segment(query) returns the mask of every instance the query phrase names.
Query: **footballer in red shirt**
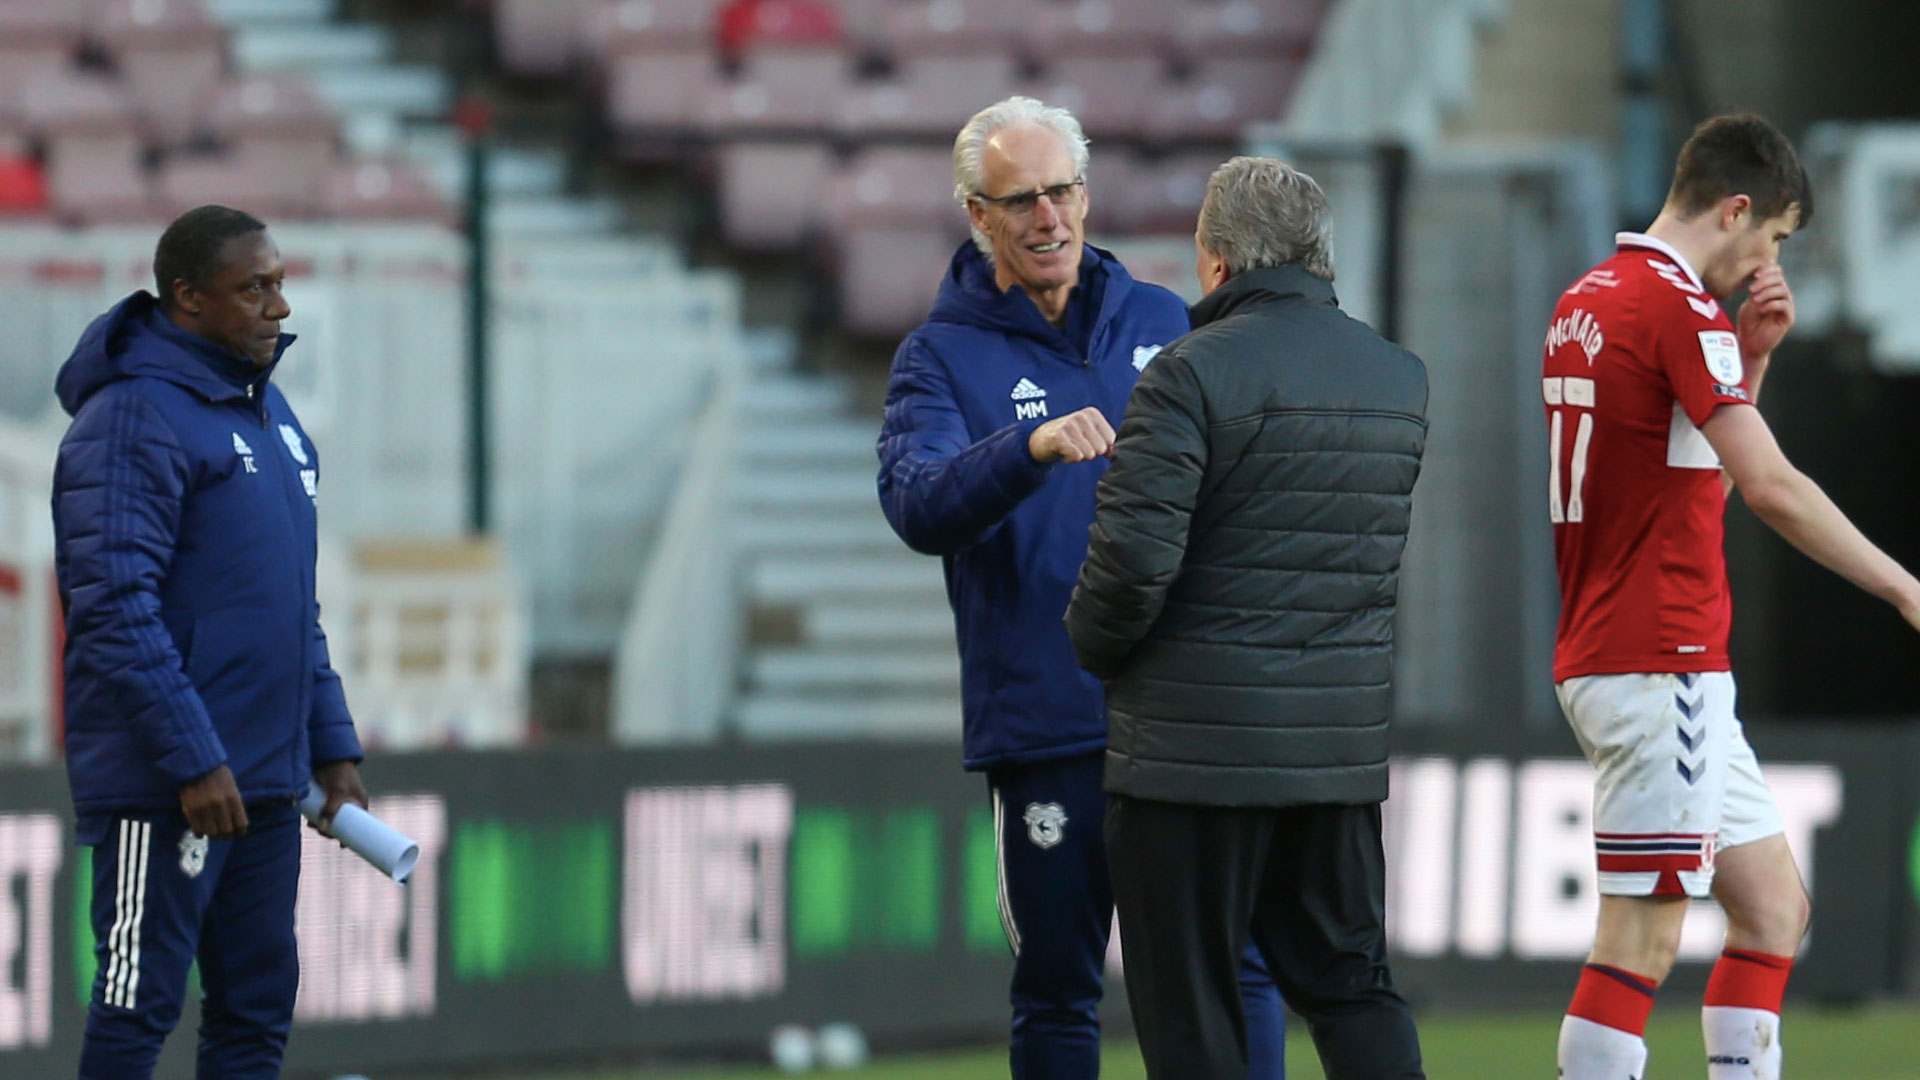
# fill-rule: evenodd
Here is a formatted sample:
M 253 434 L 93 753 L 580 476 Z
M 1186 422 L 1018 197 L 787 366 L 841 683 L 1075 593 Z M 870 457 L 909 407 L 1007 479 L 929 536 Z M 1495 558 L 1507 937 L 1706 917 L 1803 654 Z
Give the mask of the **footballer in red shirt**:
M 1920 629 L 1920 582 L 1862 536 L 1814 483 L 1787 462 L 1755 406 L 1772 352 L 1793 324 L 1793 297 L 1777 260 L 1780 244 L 1810 219 L 1814 203 L 1804 169 L 1786 136 L 1757 116 L 1727 116 L 1702 123 L 1682 149 L 1665 207 L 1645 233 L 1621 233 L 1615 255 L 1580 278 L 1560 298 L 1545 340 L 1542 387 L 1550 452 L 1549 497 L 1562 599 L 1553 670 L 1559 701 L 1596 774 L 1594 824 L 1600 912 L 1595 944 L 1562 1026 L 1557 1057 L 1564 1080 L 1620 1080 L 1644 1075 L 1646 1016 L 1676 953 L 1688 897 L 1713 896 L 1728 915 L 1727 945 L 1708 983 L 1702 1016 L 1710 1080 L 1779 1076 L 1779 1015 L 1786 979 L 1809 916 L 1807 895 L 1761 771 L 1738 719 L 1727 645 L 1732 614 L 1722 542 L 1725 499 L 1736 487 L 1756 515 L 1799 549 L 1895 607 Z M 1732 320 L 1721 304 L 1744 289 L 1748 296 Z

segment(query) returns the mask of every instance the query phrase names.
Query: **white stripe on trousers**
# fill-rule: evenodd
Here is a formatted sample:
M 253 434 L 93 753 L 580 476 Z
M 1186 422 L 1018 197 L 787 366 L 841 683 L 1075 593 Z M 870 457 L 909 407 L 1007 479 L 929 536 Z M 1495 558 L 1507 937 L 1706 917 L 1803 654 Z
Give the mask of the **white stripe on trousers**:
M 996 786 L 992 790 L 996 857 L 997 903 L 1005 935 L 1013 954 L 1018 957 L 1021 946 L 1021 936 L 1015 920 L 1008 889 L 1005 859 L 1005 837 L 1004 804 L 1000 790 Z
M 104 991 L 104 1004 L 115 1007 L 134 1009 L 139 979 L 139 966 L 151 823 L 122 819 L 119 839 L 115 899 L 115 920 L 108 934 L 109 961 Z

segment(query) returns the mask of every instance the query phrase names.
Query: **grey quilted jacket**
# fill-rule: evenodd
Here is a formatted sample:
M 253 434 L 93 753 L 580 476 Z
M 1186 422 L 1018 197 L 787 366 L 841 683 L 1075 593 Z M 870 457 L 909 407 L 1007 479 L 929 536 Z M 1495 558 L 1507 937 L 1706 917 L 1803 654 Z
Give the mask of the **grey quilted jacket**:
M 1238 274 L 1194 306 L 1194 329 L 1153 359 L 1132 393 L 1111 467 L 1099 485 L 1089 550 L 1065 621 L 1082 667 L 1109 681 L 1106 790 L 1142 799 L 1223 806 L 1359 804 L 1384 800 L 1397 582 L 1426 434 L 1427 377 L 1422 361 L 1340 312 L 1330 283 L 1291 264 Z

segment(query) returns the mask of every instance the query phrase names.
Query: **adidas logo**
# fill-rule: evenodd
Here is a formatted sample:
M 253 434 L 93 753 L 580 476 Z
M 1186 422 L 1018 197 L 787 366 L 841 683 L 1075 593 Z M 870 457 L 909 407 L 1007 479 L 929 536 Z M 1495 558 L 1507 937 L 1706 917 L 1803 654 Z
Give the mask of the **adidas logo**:
M 250 474 L 257 473 L 258 469 L 254 457 L 254 453 L 248 443 L 235 431 L 232 435 L 233 447 L 240 460 L 245 472 Z
M 1047 397 L 1047 392 L 1035 384 L 1030 379 L 1022 377 L 1011 391 L 1011 399 L 1015 401 L 1025 401 Z

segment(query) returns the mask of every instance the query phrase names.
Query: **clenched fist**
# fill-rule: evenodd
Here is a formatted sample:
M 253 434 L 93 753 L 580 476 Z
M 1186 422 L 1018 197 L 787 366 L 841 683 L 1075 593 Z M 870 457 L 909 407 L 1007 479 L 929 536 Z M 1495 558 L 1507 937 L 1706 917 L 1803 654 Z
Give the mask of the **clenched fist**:
M 1089 407 L 1049 421 L 1034 429 L 1029 438 L 1029 450 L 1035 461 L 1044 464 L 1057 461 L 1080 462 L 1111 455 L 1115 440 L 1114 430 L 1097 407 Z

